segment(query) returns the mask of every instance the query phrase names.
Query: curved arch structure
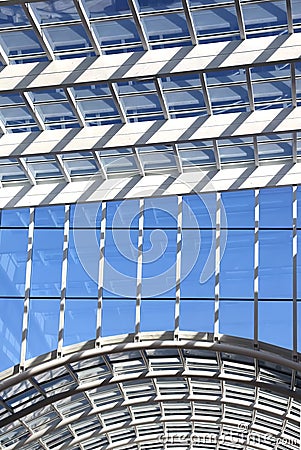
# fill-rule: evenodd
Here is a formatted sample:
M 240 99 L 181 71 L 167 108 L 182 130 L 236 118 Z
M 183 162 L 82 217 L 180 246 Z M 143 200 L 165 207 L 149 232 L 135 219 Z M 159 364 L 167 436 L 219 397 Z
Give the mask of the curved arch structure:
M 167 449 L 171 448 L 224 450 L 234 448 L 241 450 L 261 449 L 286 450 L 299 448 L 300 412 L 300 363 L 291 359 L 291 352 L 265 344 L 254 350 L 251 341 L 223 336 L 221 342 L 215 342 L 211 336 L 182 332 L 178 340 L 174 340 L 172 334 L 164 333 L 142 334 L 139 343 L 131 335 L 105 339 L 102 347 L 95 348 L 93 342 L 67 349 L 60 358 L 49 355 L 29 362 L 25 370 L 2 380 L 1 418 L 0 425 L 2 432 L 0 440 L 1 448 L 10 450 L 45 449 L 69 450 L 116 449 Z

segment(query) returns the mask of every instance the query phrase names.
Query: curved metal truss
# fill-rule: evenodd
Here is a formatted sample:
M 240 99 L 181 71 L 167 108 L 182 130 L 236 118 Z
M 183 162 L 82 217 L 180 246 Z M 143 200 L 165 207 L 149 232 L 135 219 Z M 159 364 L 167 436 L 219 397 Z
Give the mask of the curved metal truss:
M 0 409 L 1 448 L 9 450 L 49 449 L 64 450 L 120 449 L 131 450 L 163 449 L 250 450 L 286 450 L 299 448 L 300 428 L 300 362 L 291 359 L 291 353 L 283 349 L 266 345 L 256 350 L 248 340 L 223 337 L 222 342 L 215 342 L 211 336 L 203 336 L 191 333 L 182 333 L 176 341 L 167 333 L 143 334 L 139 342 L 131 336 L 106 339 L 102 347 L 95 348 L 93 341 L 70 349 L 60 357 L 51 354 L 30 362 L 23 372 L 3 378 L 1 385 L 2 392 Z

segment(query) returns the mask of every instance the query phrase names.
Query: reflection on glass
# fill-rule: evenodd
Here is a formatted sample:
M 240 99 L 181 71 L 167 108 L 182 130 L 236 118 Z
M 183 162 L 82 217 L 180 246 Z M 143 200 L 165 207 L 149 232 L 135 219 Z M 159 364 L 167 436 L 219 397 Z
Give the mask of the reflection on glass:
M 15 208 L 17 209 L 6 210 L 2 210 L 1 213 L 1 226 L 6 228 L 23 227 L 27 228 L 29 225 L 29 208 Z
M 170 331 L 174 329 L 175 321 L 175 300 L 163 300 L 159 301 L 153 300 L 142 300 L 141 305 L 141 321 L 140 328 L 142 332 L 153 331 Z
M 134 333 L 135 329 L 135 316 L 136 300 L 128 300 L 103 300 L 102 313 L 102 336 L 116 335 L 128 333 Z
M 60 296 L 61 288 L 61 273 L 62 265 L 63 243 L 63 229 L 34 229 L 33 248 L 32 270 L 31 277 L 31 296 L 53 297 Z
M 176 197 L 164 197 L 162 198 L 149 198 L 145 199 L 144 214 L 144 228 L 177 228 L 178 202 Z
M 22 325 L 24 305 L 23 299 L 8 299 L 2 298 L 0 301 L 0 371 L 4 370 L 20 362 L 20 355 L 22 336 Z
M 97 300 L 79 299 L 67 299 L 65 306 L 64 342 L 64 346 L 87 341 L 95 338 L 96 330 L 96 322 Z
M 219 319 L 220 333 L 228 335 L 243 337 L 252 339 L 254 334 L 254 306 L 252 301 L 231 301 L 221 300 L 219 307 Z
M 260 189 L 259 200 L 259 226 L 262 228 L 292 228 L 293 223 L 292 216 L 292 188 L 288 187 L 282 187 L 284 188 L 264 189 Z
M 292 298 L 292 262 L 293 258 L 292 254 L 292 232 L 288 230 L 261 230 L 259 233 L 259 298 L 266 299 L 275 299 Z
M 186 331 L 205 332 L 213 332 L 214 328 L 214 300 L 186 300 L 180 302 L 180 330 Z
M 292 301 L 259 301 L 258 312 L 259 340 L 270 343 L 274 345 L 282 346 L 287 348 L 292 349 L 293 336 L 292 325 L 293 305 Z
M 54 299 L 50 300 L 46 299 L 31 299 L 29 308 L 28 327 L 26 358 L 29 359 L 54 350 L 57 348 L 58 340 L 58 329 L 59 321 L 60 299 Z
M 28 229 L 2 229 L 0 232 L 0 296 L 24 296 L 25 284 L 25 276 L 27 256 L 28 234 Z
M 237 228 L 254 228 L 255 224 L 254 210 L 255 206 L 255 198 L 253 190 L 240 190 L 242 191 L 228 192 L 224 192 L 221 194 L 222 204 L 226 214 L 222 217 L 221 227 Z
M 223 253 L 220 265 L 220 297 L 229 298 L 253 298 L 254 294 L 254 284 L 253 280 L 254 270 L 254 232 L 246 230 L 228 230 L 227 239 L 224 255 Z
M 46 227 L 63 228 L 64 226 L 65 213 L 63 204 L 59 206 L 50 206 L 40 207 L 35 209 L 35 215 L 34 219 L 36 227 Z
M 89 297 L 97 297 L 97 287 L 99 260 L 100 253 L 99 246 L 99 229 L 78 229 L 70 230 L 69 239 L 67 273 L 67 280 L 66 295 L 69 297 L 78 297 L 82 298 Z
M 187 25 L 184 14 L 180 14 L 157 15 L 145 17 L 142 18 L 142 21 L 146 30 L 148 38 L 150 41 L 175 38 L 184 38 L 190 37 Z
M 207 193 L 209 194 L 189 195 L 183 196 L 183 222 L 182 224 L 183 228 L 215 228 L 216 220 L 216 194 Z

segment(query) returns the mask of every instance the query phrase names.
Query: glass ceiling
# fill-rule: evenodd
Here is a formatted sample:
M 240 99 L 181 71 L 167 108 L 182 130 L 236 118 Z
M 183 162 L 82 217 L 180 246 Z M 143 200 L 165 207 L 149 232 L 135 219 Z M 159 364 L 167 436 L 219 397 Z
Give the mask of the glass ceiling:
M 156 61 L 156 49 L 200 45 L 216 42 L 242 40 L 267 36 L 287 35 L 301 31 L 301 2 L 297 0 L 232 0 L 85 0 L 13 1 L 1 0 L 0 5 L 0 57 L 2 70 L 7 65 L 35 63 L 82 57 L 92 61 L 100 55 L 129 52 L 151 52 Z M 127 78 L 95 84 L 79 83 L 55 84 L 47 89 L 42 85 L 34 89 L 21 86 L 10 91 L 0 87 L 0 133 L 42 132 L 48 130 L 89 127 L 147 121 L 162 121 L 190 117 L 208 117 L 212 115 L 234 113 L 251 113 L 257 110 L 293 108 L 301 104 L 301 63 L 288 60 L 279 64 L 257 63 L 227 70 L 221 68 L 183 74 L 154 76 L 147 78 Z M 278 159 L 296 162 L 299 154 L 299 134 L 287 133 L 185 143 L 161 146 L 143 146 L 92 152 L 88 149 L 76 154 L 45 156 L 42 152 L 32 157 L 0 158 L 0 182 L 29 183 L 33 184 L 51 179 L 63 179 L 69 183 L 76 177 L 99 174 L 104 178 L 119 175 L 144 175 L 158 171 L 177 173 L 207 167 L 221 168 L 240 163 L 260 165 L 260 162 Z

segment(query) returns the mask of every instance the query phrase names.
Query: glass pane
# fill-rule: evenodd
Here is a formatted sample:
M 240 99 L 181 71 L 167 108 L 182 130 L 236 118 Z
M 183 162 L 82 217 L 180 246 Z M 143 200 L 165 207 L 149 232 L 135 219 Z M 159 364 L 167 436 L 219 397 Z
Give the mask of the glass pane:
M 259 298 L 266 299 L 287 299 L 292 298 L 292 232 L 285 230 L 261 230 L 259 233 Z
M 0 40 L 8 56 L 20 56 L 33 53 L 43 53 L 43 50 L 39 42 L 35 33 L 31 30 L 19 30 L 21 31 L 4 32 L 0 33 Z
M 69 236 L 68 261 L 67 270 L 67 280 L 66 295 L 69 297 L 97 297 L 97 287 L 99 260 L 100 255 L 99 242 L 99 230 L 89 229 L 75 229 L 70 231 Z
M 58 338 L 59 320 L 60 300 L 58 299 L 53 300 L 43 299 L 31 299 L 29 309 L 28 335 L 27 340 L 26 358 L 29 359 L 54 350 L 57 348 Z
M 287 23 L 286 8 L 285 1 L 279 1 L 275 2 L 269 1 L 257 3 L 249 2 L 245 4 L 242 4 L 242 8 L 246 29 L 247 30 L 258 29 L 270 27 L 275 26 L 286 25 Z
M 127 0 L 83 0 L 86 7 L 86 11 L 88 12 L 89 18 L 94 18 L 106 16 L 114 16 L 122 14 L 127 14 L 131 12 L 128 5 Z
M 23 299 L 2 299 L 0 301 L 0 371 L 4 370 L 14 365 L 19 363 L 20 359 L 21 344 L 22 338 L 22 325 L 24 305 Z
M 53 297 L 60 296 L 61 292 L 61 274 L 63 254 L 63 229 L 34 229 L 33 248 L 32 272 L 31 277 L 31 296 Z
M 142 300 L 141 305 L 141 332 L 154 331 L 163 331 L 174 330 L 175 322 L 175 301 L 163 300 L 159 301 L 151 300 Z
M 141 42 L 133 19 L 119 19 L 121 20 L 104 21 L 94 24 L 94 28 L 102 46 L 117 45 L 122 44 L 137 43 Z
M 102 213 L 101 207 L 101 203 L 79 203 L 71 205 L 70 212 L 70 228 L 100 228 L 101 215 Z
M 173 91 L 165 93 L 165 97 L 168 107 L 170 111 L 175 111 L 199 108 L 204 108 L 205 104 L 202 92 L 199 90 L 186 91 Z
M 209 93 L 213 109 L 214 108 L 233 105 L 233 106 L 243 104 L 248 104 L 249 102 L 248 94 L 246 86 L 224 86 L 220 87 L 209 87 Z
M 167 0 L 139 0 L 137 1 L 139 9 L 142 12 L 148 12 L 161 10 L 177 8 L 182 8 L 182 4 L 181 0 L 171 0 L 165 1 Z
M 142 297 L 175 297 L 176 275 L 176 260 L 177 238 L 177 230 L 161 229 L 150 230 L 146 229 L 143 236 L 143 248 L 142 287 Z
M 130 115 L 139 114 L 144 114 L 154 112 L 162 112 L 162 110 L 158 96 L 154 94 L 145 95 L 123 97 L 121 97 L 121 101 L 125 109 L 126 113 Z
M 235 8 L 233 7 L 223 7 L 225 8 L 206 9 L 192 12 L 192 15 L 196 29 L 198 35 L 200 36 L 213 33 L 216 34 L 228 32 L 238 32 L 239 30 Z
M 254 334 L 254 306 L 253 301 L 231 301 L 221 300 L 219 306 L 219 315 L 220 333 L 228 335 L 243 337 L 252 339 Z
M 63 22 L 71 20 L 77 20 L 80 18 L 77 12 L 74 4 L 72 0 L 56 1 L 58 0 L 52 1 L 43 1 L 37 2 L 32 4 L 32 7 L 35 12 L 40 23 L 44 24 L 46 23 L 59 22 Z
M 36 227 L 45 227 L 64 228 L 64 219 L 65 215 L 64 206 L 60 206 L 54 206 L 40 207 L 35 209 L 35 213 L 34 220 Z
M 156 15 L 142 18 L 142 21 L 146 30 L 147 36 L 150 41 L 166 39 L 186 37 L 190 37 L 187 25 L 184 14 L 170 14 L 166 15 Z
M 272 344 L 289 348 L 292 349 L 293 331 L 292 315 L 293 309 L 292 301 L 283 302 L 269 301 L 260 301 L 258 305 L 259 339 L 260 341 L 267 342 Z
M 0 7 L 0 26 L 1 28 L 16 27 L 27 25 L 29 25 L 29 20 L 28 20 L 24 11 L 21 5 L 13 5 L 11 6 L 5 5 Z
M 138 228 L 139 210 L 139 200 L 126 200 L 124 201 L 115 201 L 107 203 L 107 209 L 106 224 L 107 228 Z
M 16 209 L 6 210 L 2 210 L 1 213 L 1 226 L 4 227 L 8 228 L 13 227 L 28 227 L 29 225 L 29 208 L 18 208 Z
M 177 229 L 178 204 L 177 197 L 173 197 L 157 198 L 145 198 L 144 215 L 144 228 L 170 228 Z
M 225 211 L 225 216 L 222 216 L 222 220 L 221 227 L 238 228 L 254 228 L 255 223 L 254 222 L 255 218 L 254 215 L 255 201 L 254 190 L 240 190 L 242 191 L 230 192 L 223 192 L 221 196 L 222 200 L 223 207 Z
M 214 328 L 214 301 L 204 300 L 201 301 L 197 300 L 182 300 L 180 303 L 180 330 L 186 331 L 205 332 L 213 332 Z
M 215 228 L 216 220 L 216 194 L 203 194 L 197 195 L 193 194 L 189 195 L 183 196 L 183 225 L 182 223 L 183 228 Z
M 112 296 L 136 298 L 137 289 L 136 285 L 138 252 L 137 248 L 138 240 L 138 230 L 136 229 L 129 230 L 125 229 L 114 229 L 116 230 L 107 229 L 105 239 L 105 254 L 104 277 L 104 296 L 110 297 Z
M 246 230 L 228 230 L 225 252 L 221 255 L 220 276 L 220 296 L 226 298 L 254 298 L 254 283 L 253 279 L 254 275 L 254 232 Z
M 288 187 L 280 188 L 264 189 L 260 190 L 259 199 L 259 226 L 262 228 L 292 228 L 292 188 Z
M 181 297 L 190 299 L 195 298 L 214 298 L 214 281 L 215 259 L 215 231 L 207 230 L 183 230 L 182 235 L 181 284 Z
M 96 334 L 96 322 L 97 300 L 67 299 L 65 307 L 65 315 L 64 338 L 64 345 L 69 345 L 87 341 L 95 338 Z
M 128 333 L 134 333 L 135 329 L 135 318 L 136 300 L 103 300 L 102 315 L 102 336 L 106 336 L 123 334 Z
M 6 229 L 2 229 L 0 232 L 0 296 L 24 296 L 25 286 L 25 277 L 27 256 L 28 234 L 28 229 L 14 229 L 10 230 Z

